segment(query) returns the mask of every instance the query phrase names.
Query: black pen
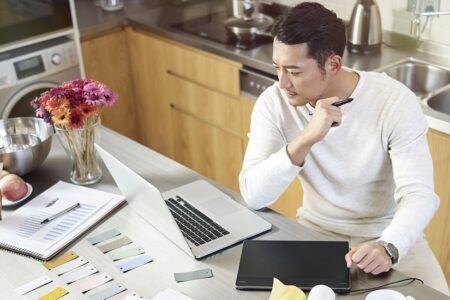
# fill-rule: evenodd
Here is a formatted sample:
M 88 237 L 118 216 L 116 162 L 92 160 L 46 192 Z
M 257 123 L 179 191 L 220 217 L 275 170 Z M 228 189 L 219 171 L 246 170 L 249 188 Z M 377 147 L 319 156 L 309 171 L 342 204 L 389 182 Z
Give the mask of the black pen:
M 66 213 L 67 213 L 80 206 L 80 203 L 77 203 L 73 205 L 51 216 L 47 218 L 42 221 L 41 220 L 41 224 L 47 223 Z
M 341 100 L 334 103 L 331 105 L 338 107 L 345 104 L 352 102 L 355 99 L 351 98 L 346 98 L 348 99 Z

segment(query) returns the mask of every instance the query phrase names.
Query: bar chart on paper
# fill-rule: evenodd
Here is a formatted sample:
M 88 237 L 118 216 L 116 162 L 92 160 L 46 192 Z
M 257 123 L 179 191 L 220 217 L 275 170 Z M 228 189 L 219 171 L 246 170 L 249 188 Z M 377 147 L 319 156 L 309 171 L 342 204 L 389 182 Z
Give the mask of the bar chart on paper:
M 80 204 L 80 206 L 66 214 L 55 220 L 53 222 L 52 226 L 47 226 L 47 223 L 41 224 L 42 221 L 51 216 L 49 213 L 40 211 L 35 214 L 28 217 L 17 229 L 16 235 L 27 238 L 32 237 L 35 239 L 53 242 L 74 228 L 96 210 L 96 206 L 88 204 Z M 48 227 L 48 229 L 33 237 L 37 233 L 42 229 Z

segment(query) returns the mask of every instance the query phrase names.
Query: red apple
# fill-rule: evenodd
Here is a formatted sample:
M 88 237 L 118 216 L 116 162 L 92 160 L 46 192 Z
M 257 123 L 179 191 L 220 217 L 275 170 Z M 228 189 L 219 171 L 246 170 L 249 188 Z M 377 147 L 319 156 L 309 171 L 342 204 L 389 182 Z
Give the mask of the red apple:
M 27 193 L 28 189 L 26 184 L 21 177 L 18 176 L 14 174 L 9 174 L 0 179 L 0 189 L 2 193 L 8 200 L 12 201 L 16 201 L 24 197 Z

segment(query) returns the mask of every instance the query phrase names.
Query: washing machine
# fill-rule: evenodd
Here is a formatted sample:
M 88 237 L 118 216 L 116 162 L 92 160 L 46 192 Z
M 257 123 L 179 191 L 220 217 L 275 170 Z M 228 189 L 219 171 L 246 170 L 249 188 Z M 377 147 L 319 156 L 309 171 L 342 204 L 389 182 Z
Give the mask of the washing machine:
M 59 85 L 64 81 L 81 78 L 75 42 L 68 37 L 59 37 L 52 39 L 0 53 L 0 115 L 1 119 L 16 117 L 35 116 L 35 113 L 30 103 L 35 97 L 48 90 Z

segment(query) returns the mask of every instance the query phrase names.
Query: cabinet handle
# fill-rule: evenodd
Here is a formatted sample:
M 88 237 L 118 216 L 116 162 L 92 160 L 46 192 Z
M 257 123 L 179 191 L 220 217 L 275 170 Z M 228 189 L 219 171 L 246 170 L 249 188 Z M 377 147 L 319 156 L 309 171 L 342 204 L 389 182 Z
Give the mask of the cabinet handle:
M 194 113 L 188 111 L 182 108 L 176 107 L 174 103 L 169 103 L 170 107 L 175 110 L 183 114 L 195 119 L 210 126 L 221 130 L 233 135 L 241 137 L 241 133 L 221 126 L 203 118 L 194 114 Z

